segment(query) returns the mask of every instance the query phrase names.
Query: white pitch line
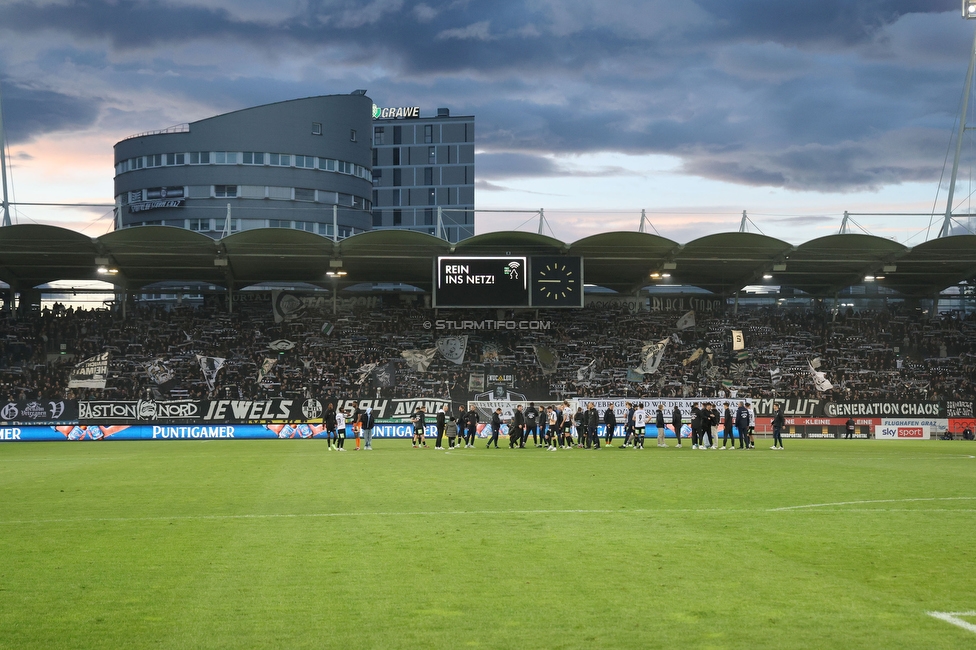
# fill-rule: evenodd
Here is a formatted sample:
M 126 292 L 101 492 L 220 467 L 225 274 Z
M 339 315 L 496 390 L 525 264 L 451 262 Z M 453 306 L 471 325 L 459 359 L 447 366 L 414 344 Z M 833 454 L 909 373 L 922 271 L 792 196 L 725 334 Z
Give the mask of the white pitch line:
M 799 505 L 768 509 L 769 512 L 785 511 L 805 509 L 821 508 L 850 505 L 857 505 L 875 503 L 893 503 L 916 502 L 941 501 L 968 500 L 976 500 L 976 497 L 968 496 L 963 497 L 944 497 L 922 498 L 889 499 L 863 500 Z
M 976 634 L 976 625 L 973 624 L 959 618 L 961 616 L 972 617 L 976 617 L 976 611 L 960 612 L 939 612 L 931 611 L 926 613 L 931 616 Z

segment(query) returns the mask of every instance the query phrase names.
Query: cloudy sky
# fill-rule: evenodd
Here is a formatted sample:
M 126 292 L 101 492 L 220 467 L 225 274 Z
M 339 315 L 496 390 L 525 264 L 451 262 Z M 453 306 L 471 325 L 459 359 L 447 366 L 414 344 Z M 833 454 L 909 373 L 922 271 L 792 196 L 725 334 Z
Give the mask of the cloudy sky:
M 17 201 L 112 203 L 113 143 L 126 136 L 262 103 L 364 88 L 378 105 L 420 105 L 425 115 L 442 106 L 477 117 L 478 209 L 544 209 L 556 236 L 568 242 L 601 230 L 636 230 L 642 208 L 660 233 L 682 242 L 707 233 L 736 229 L 745 209 L 759 231 L 796 243 L 837 231 L 843 212 L 943 212 L 946 192 L 937 193 L 959 105 L 976 21 L 962 20 L 956 0 L 526 0 L 97 0 L 0 0 L 0 83 Z M 57 223 L 98 235 L 111 228 L 110 208 L 73 209 L 21 206 L 16 216 L 20 222 Z M 854 217 L 869 232 L 915 245 L 925 240 L 928 217 Z M 478 232 L 532 226 L 530 214 L 484 212 L 478 215 Z M 973 154 L 961 166 L 956 211 L 969 211 Z

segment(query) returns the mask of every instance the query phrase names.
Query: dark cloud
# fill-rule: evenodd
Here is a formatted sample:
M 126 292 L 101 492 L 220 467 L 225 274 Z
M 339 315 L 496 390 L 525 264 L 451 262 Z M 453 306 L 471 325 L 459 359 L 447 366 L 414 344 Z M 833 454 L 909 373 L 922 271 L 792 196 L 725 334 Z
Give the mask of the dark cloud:
M 257 2 L 173 4 L 160 0 L 67 0 L 58 3 L 10 2 L 0 4 L 0 38 L 9 41 L 39 35 L 55 44 L 36 65 L 56 78 L 68 58 L 80 74 L 93 74 L 122 86 L 182 97 L 194 110 L 218 112 L 295 97 L 369 87 L 373 99 L 443 106 L 478 117 L 480 189 L 504 189 L 487 181 L 514 178 L 623 175 L 619 168 L 581 169 L 564 162 L 569 155 L 604 151 L 678 156 L 686 173 L 742 184 L 822 191 L 877 189 L 888 184 L 937 178 L 946 141 L 941 132 L 951 125 L 971 33 L 958 15 L 958 0 L 698 0 L 684 4 L 663 0 L 617 0 L 613 3 L 507 0 L 485 3 L 450 0 L 311 0 L 274 14 Z M 4 87 L 11 139 L 91 123 L 99 110 L 124 123 L 123 109 L 96 97 L 79 98 L 23 84 Z M 216 55 L 187 66 L 173 61 L 183 46 L 216 52 L 241 47 L 267 63 L 260 73 Z M 297 56 L 307 56 L 308 73 L 297 78 L 288 64 Z M 280 79 L 273 74 L 279 61 L 290 71 Z M 328 87 L 323 87 L 321 69 L 328 69 Z M 180 122 L 207 115 L 180 115 Z
M 697 0 L 700 6 L 721 21 L 720 33 L 740 38 L 782 43 L 827 45 L 864 43 L 874 38 L 882 28 L 893 23 L 904 15 L 916 13 L 939 13 L 960 10 L 957 0 L 817 0 L 813 2 L 772 0 Z
M 84 128 L 93 124 L 98 114 L 97 104 L 90 98 L 79 98 L 48 90 L 24 86 L 4 79 L 0 81 L 3 92 L 3 115 L 7 141 L 11 144 L 26 141 L 39 134 L 77 128 Z

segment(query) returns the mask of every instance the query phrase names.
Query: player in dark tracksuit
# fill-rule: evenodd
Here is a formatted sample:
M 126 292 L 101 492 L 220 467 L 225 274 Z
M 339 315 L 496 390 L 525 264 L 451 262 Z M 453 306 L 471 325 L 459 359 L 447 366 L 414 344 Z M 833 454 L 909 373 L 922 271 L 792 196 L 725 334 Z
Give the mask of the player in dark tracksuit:
M 699 445 L 699 438 L 701 434 L 702 416 L 698 403 L 694 403 L 690 409 L 691 417 L 692 441 L 692 448 L 697 449 Z
M 475 447 L 475 440 L 477 433 L 477 427 L 479 420 L 478 413 L 473 405 L 468 412 L 466 419 L 467 427 L 467 435 L 465 439 L 465 443 L 466 447 Z
M 436 420 L 435 420 L 437 436 L 436 437 L 435 449 L 442 450 L 442 443 L 445 432 L 448 414 L 447 407 L 446 405 L 436 412 Z
M 783 449 L 783 444 L 781 436 L 782 429 L 784 425 L 784 415 L 778 404 L 773 404 L 774 413 L 772 421 L 773 437 L 773 444 L 772 449 Z
M 497 408 L 496 411 L 492 415 L 490 423 L 492 433 L 491 437 L 487 443 L 485 448 L 490 448 L 493 442 L 497 450 L 498 446 L 498 440 L 502 423 L 501 416 L 502 413 L 501 408 Z
M 722 449 L 725 449 L 727 440 L 730 444 L 731 448 L 735 450 L 735 440 L 733 434 L 733 415 L 728 402 L 724 402 L 724 408 L 723 421 L 724 427 L 722 441 Z
M 519 404 L 513 416 L 513 420 L 509 430 L 510 448 L 524 448 L 524 436 L 523 432 L 525 423 L 524 415 L 521 404 Z
M 677 442 L 676 447 L 678 448 L 682 447 L 681 442 L 682 414 L 680 409 L 677 404 L 674 405 L 672 415 L 672 425 L 676 434 Z
M 616 424 L 615 413 L 613 404 L 609 404 L 603 415 L 604 423 L 606 428 L 605 433 L 605 445 L 610 447 L 613 439 Z
M 748 440 L 749 414 L 744 402 L 740 401 L 735 416 L 735 426 L 739 435 L 739 449 L 745 448 L 748 444 Z
M 635 431 L 635 414 L 636 410 L 631 402 L 626 402 L 627 413 L 624 432 L 625 434 L 625 439 L 622 447 L 627 447 L 632 441 Z
M 584 414 L 584 421 L 587 434 L 586 448 L 591 448 L 600 449 L 600 443 L 598 433 L 598 428 L 600 416 L 593 402 L 589 402 L 587 410 Z
M 531 435 L 535 446 L 540 447 L 538 434 L 539 422 L 539 412 L 531 401 L 525 412 L 525 430 L 522 447 L 527 442 L 529 435 Z

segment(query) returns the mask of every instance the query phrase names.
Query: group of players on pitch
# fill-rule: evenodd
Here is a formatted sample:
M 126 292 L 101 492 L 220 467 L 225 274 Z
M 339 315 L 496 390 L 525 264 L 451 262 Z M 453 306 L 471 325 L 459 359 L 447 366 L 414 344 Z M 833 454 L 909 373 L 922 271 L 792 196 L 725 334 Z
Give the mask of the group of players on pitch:
M 588 403 L 587 408 L 577 407 L 575 411 L 567 400 L 561 404 L 537 408 L 533 402 L 525 408 L 520 404 L 506 422 L 501 408 L 495 409 L 485 427 L 490 433 L 485 447 L 497 447 L 503 423 L 508 425 L 509 448 L 525 448 L 530 436 L 535 447 L 544 447 L 551 451 L 574 448 L 601 449 L 598 431 L 601 420 L 605 426 L 604 445 L 612 448 L 617 421 L 613 405 L 609 405 L 601 415 L 593 402 Z M 734 430 L 739 432 L 739 448 L 754 449 L 755 413 L 750 403 L 741 400 L 733 412 L 729 402 L 725 402 L 723 412 L 713 403 L 694 403 L 690 409 L 690 434 L 693 449 L 725 449 L 727 442 L 732 450 L 736 448 Z M 454 415 L 446 404 L 436 414 L 435 420 L 437 433 L 435 449 L 444 450 L 443 439 L 447 438 L 447 449 L 474 448 L 480 416 L 473 405 L 468 411 L 461 405 Z M 656 431 L 658 447 L 667 447 L 665 441 L 669 424 L 666 420 L 663 404 L 658 404 L 656 411 L 647 411 L 643 403 L 626 402 L 627 409 L 622 448 L 643 449 L 645 438 Z M 414 430 L 413 448 L 426 447 L 427 412 L 422 406 L 417 408 L 412 418 Z M 672 410 L 670 426 L 677 439 L 675 447 L 682 448 L 683 413 L 676 404 Z M 782 449 L 782 440 L 777 434 L 782 425 L 783 417 L 777 406 L 773 421 L 774 437 L 773 449 Z M 720 426 L 722 430 L 722 447 L 716 445 Z

